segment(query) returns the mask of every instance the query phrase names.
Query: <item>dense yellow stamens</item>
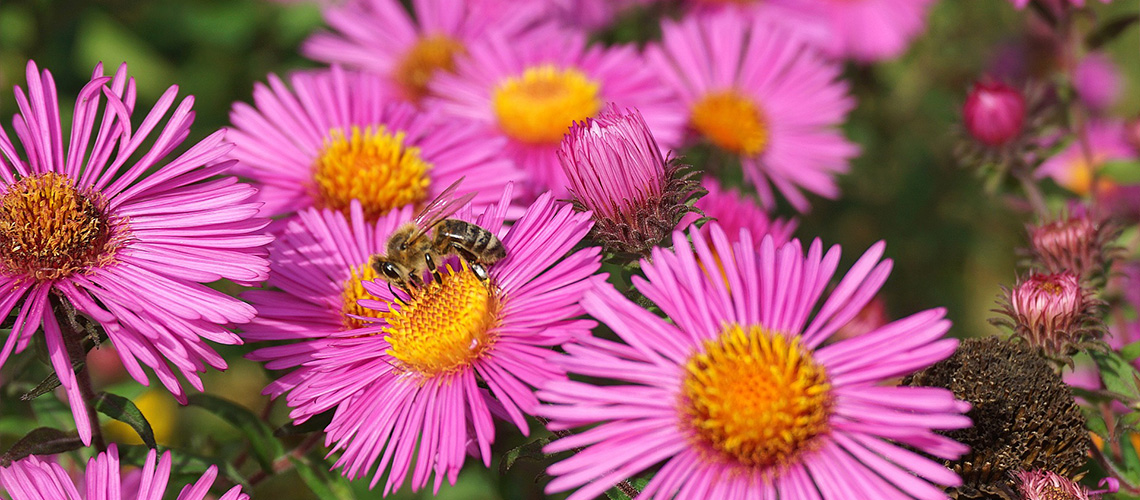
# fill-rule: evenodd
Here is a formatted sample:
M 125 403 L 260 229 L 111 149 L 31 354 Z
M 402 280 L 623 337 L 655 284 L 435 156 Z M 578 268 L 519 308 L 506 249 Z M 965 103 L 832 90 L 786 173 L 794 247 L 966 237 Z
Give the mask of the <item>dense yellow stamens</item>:
M 599 95 L 599 84 L 580 71 L 572 68 L 559 69 L 552 65 L 544 65 L 527 69 L 521 76 L 507 79 L 493 91 L 493 104 L 499 125 L 509 136 L 526 143 L 557 144 L 575 121 L 582 121 L 598 112 L 602 105 Z
M 457 272 L 449 266 L 439 281 L 433 281 L 411 291 L 411 296 L 406 305 L 395 307 L 384 316 L 388 326 L 384 328 L 385 338 L 391 345 L 390 354 L 403 363 L 404 367 L 427 377 L 453 372 L 471 365 L 493 345 L 495 338 L 491 330 L 497 322 L 500 304 L 487 285 L 478 279 L 465 262 Z
M 395 208 L 422 202 L 426 197 L 430 180 L 428 172 L 433 166 L 423 159 L 419 148 L 405 144 L 405 132 L 390 133 L 384 126 L 368 127 L 363 131 L 354 126 L 347 137 L 342 129 L 332 130 L 323 150 L 316 160 L 314 169 L 315 199 L 317 206 L 347 212 L 352 199 L 360 200 L 366 218 L 373 220 Z
M 691 113 L 691 126 L 716 146 L 744 156 L 754 156 L 763 152 L 768 144 L 769 134 L 768 124 L 760 109 L 754 102 L 735 91 L 709 93 L 694 104 Z
M 413 102 L 418 102 L 429 93 L 428 86 L 436 71 L 454 72 L 456 56 L 462 54 L 465 50 L 462 44 L 456 40 L 444 35 L 432 35 L 422 37 L 415 44 L 404 56 L 395 67 L 393 76 L 403 91 L 407 99 Z
M 362 285 L 362 281 L 372 281 L 377 279 L 378 275 L 368 263 L 352 267 L 350 277 L 343 282 L 342 301 L 342 323 L 346 330 L 364 327 L 371 323 L 349 316 L 353 315 L 367 317 L 376 317 L 377 311 L 359 305 L 357 301 L 361 299 L 377 300 L 377 298 L 366 291 Z
M 54 280 L 111 263 L 118 249 L 123 243 L 125 228 L 122 221 L 113 221 L 103 211 L 97 196 L 77 190 L 67 177 L 54 173 L 45 173 L 22 178 L 0 196 L 0 268 L 7 274 L 22 275 L 38 281 Z
M 823 367 L 814 361 L 809 350 L 802 347 L 797 337 L 790 341 L 784 335 L 753 326 L 746 330 L 737 325 L 729 325 L 717 339 L 706 341 L 701 352 L 694 354 L 686 364 L 680 404 L 686 418 L 682 425 L 692 430 L 694 438 L 730 462 L 747 467 L 778 470 L 794 461 L 800 454 L 813 448 L 817 437 L 828 432 L 833 403 L 830 383 Z

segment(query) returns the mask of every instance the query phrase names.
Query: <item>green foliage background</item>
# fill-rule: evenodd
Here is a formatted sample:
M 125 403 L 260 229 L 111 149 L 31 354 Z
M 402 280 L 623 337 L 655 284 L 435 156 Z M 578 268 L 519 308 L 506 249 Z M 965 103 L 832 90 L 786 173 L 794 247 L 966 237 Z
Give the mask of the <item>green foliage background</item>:
M 847 73 L 859 102 L 846 125 L 847 135 L 864 148 L 849 174 L 841 178 L 842 197 L 836 201 L 813 199 L 813 212 L 802 217 L 798 237 L 844 245 L 846 265 L 876 240 L 887 240 L 887 255 L 895 260 L 894 270 L 882 293 L 890 318 L 932 307 L 946 306 L 957 337 L 977 336 L 992 331 L 986 322 L 1001 283 L 1011 283 L 1015 275 L 1015 248 L 1023 243 L 1023 215 L 1012 211 L 1004 201 L 985 195 L 980 178 L 956 166 L 952 153 L 961 103 L 969 86 L 986 67 L 997 45 L 1018 40 L 1027 13 L 1014 11 L 1007 0 L 943 0 L 933 9 L 927 34 L 901 59 L 870 67 L 848 66 Z M 62 95 L 73 96 L 87 80 L 96 61 L 112 68 L 126 60 L 138 84 L 140 108 L 148 108 L 169 85 L 180 85 L 180 95 L 195 95 L 197 120 L 190 143 L 228 124 L 228 112 L 233 101 L 249 101 L 253 84 L 272 72 L 283 75 L 291 70 L 319 66 L 299 55 L 297 48 L 307 35 L 323 26 L 317 5 L 306 3 L 276 3 L 259 0 L 170 0 L 147 2 L 120 0 L 5 0 L 0 3 L 0 119 L 9 131 L 15 108 L 11 87 L 24 84 L 24 65 L 29 58 L 53 72 Z M 504 478 L 474 466 L 474 460 L 457 488 L 443 488 L 440 499 L 539 498 L 538 466 L 519 465 Z M 149 418 L 171 418 L 176 424 L 171 443 L 228 456 L 242 436 L 227 423 L 199 409 L 179 409 Z M 258 393 L 268 379 L 257 366 L 240 359 L 241 348 L 221 349 L 233 361 L 230 372 L 207 374 L 206 388 L 259 412 L 265 401 Z M 1107 47 L 1127 76 L 1118 116 L 1136 116 L 1140 108 L 1140 29 L 1132 28 Z M 254 491 L 256 498 L 311 498 L 295 472 L 267 480 Z M 0 401 L 0 448 L 9 446 L 21 427 L 34 424 L 29 415 L 11 415 L 13 389 L 7 390 Z M 1136 1 L 1125 0 L 1106 6 L 1093 2 L 1101 20 L 1136 11 Z M 132 381 L 107 380 L 110 390 L 133 398 L 143 389 Z M 504 427 L 498 448 L 505 449 L 522 442 Z M 348 487 L 360 498 L 380 497 L 362 482 Z M 618 39 L 639 30 L 630 23 L 613 31 Z M 280 407 L 270 417 L 275 424 L 288 421 Z M 431 496 L 400 493 L 395 499 Z M 8 379 L 12 361 L 2 374 Z

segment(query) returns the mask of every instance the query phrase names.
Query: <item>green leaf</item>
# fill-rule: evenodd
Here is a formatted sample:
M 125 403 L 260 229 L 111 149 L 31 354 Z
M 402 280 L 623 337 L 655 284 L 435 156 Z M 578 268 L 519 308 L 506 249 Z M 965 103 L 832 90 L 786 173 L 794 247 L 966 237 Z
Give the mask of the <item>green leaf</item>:
M 77 435 L 48 427 L 40 427 L 30 432 L 11 446 L 0 458 L 0 467 L 8 467 L 13 462 L 31 455 L 51 455 L 73 450 L 83 447 L 83 443 Z
M 520 460 L 531 460 L 538 461 L 543 459 L 547 456 L 541 449 L 554 440 L 556 436 L 548 435 L 536 438 L 506 452 L 500 464 L 499 470 L 500 475 L 504 475 Z
M 306 458 L 298 458 L 290 456 L 289 459 L 303 481 L 318 499 L 354 500 L 355 496 L 346 479 L 338 474 L 330 474 L 327 465 L 322 462 L 314 462 Z
M 1130 399 L 1122 402 L 1131 406 L 1140 400 L 1140 386 L 1138 386 L 1137 372 L 1129 363 L 1129 362 L 1118 353 L 1110 351 L 1106 352 L 1092 351 L 1090 355 L 1099 367 L 1101 376 L 1107 390 Z
M 95 407 L 100 413 L 126 424 L 135 430 L 145 445 L 150 448 L 157 448 L 157 443 L 151 426 L 141 411 L 131 400 L 118 395 L 106 392 L 102 392 L 96 396 Z
M 1134 14 L 1122 15 L 1103 24 L 1087 36 L 1086 41 L 1089 49 L 1096 49 L 1116 38 L 1132 25 L 1136 23 L 1140 18 Z
M 331 421 L 335 410 L 329 410 L 312 417 L 299 425 L 295 425 L 291 423 L 285 424 L 279 427 L 273 432 L 274 436 L 280 437 L 300 435 L 308 434 L 314 432 L 323 431 Z
M 193 481 L 202 475 L 210 466 L 218 466 L 219 474 L 233 483 L 242 485 L 243 490 L 249 490 L 250 486 L 233 465 L 229 463 L 219 463 L 207 458 L 180 449 L 176 453 L 172 453 L 172 473 L 180 476 L 184 476 Z M 121 463 L 142 468 L 145 464 L 148 453 L 153 450 L 143 445 L 128 445 L 118 444 L 117 447 Z M 156 453 L 160 458 L 165 449 L 156 449 Z
M 1108 440 L 1109 438 L 1109 433 L 1107 425 L 1099 411 L 1095 409 L 1082 405 L 1078 406 L 1085 416 L 1087 428 L 1092 432 L 1103 439 Z
M 1140 183 L 1140 161 L 1130 160 L 1106 161 L 1100 168 L 1099 174 L 1112 180 L 1119 184 L 1133 184 Z
M 1135 342 L 1124 346 L 1120 351 L 1121 356 L 1130 363 L 1140 357 L 1140 342 Z
M 239 429 L 247 438 L 250 442 L 252 456 L 256 459 L 264 472 L 273 473 L 273 463 L 276 458 L 284 454 L 283 446 L 274 436 L 273 429 L 256 415 L 247 409 L 229 400 L 206 394 L 196 394 L 189 397 L 189 403 L 209 411 Z

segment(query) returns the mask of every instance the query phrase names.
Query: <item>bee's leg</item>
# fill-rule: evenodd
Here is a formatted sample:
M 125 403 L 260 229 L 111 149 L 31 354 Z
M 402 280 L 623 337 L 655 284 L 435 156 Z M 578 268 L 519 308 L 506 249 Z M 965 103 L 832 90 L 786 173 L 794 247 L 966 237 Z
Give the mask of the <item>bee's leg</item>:
M 489 279 L 489 275 L 486 269 L 483 265 L 473 262 L 468 265 L 477 278 L 486 283 Z
M 391 281 L 388 285 L 389 290 L 393 297 L 395 301 L 404 307 L 407 307 L 407 303 L 393 290 Z
M 438 269 L 432 258 L 430 253 L 425 253 L 424 255 L 427 266 L 430 271 L 435 282 L 442 282 L 442 277 L 438 270 Z
M 469 267 L 479 280 L 485 282 L 489 280 L 489 275 L 486 269 L 471 252 L 455 244 L 453 247 L 457 254 L 467 262 Z

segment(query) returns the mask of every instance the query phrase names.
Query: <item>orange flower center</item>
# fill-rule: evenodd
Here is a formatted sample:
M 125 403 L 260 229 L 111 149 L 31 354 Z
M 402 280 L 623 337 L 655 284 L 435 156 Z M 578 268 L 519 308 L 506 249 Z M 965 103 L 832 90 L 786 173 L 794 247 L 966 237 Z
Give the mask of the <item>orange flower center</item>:
M 21 178 L 0 196 L 0 269 L 7 274 L 22 275 L 37 281 L 50 281 L 111 263 L 125 239 L 125 224 L 111 219 L 103 211 L 104 205 L 97 196 L 77 190 L 66 176 L 54 173 L 44 173 Z
M 453 72 L 455 68 L 455 58 L 465 52 L 463 45 L 458 41 L 445 35 L 438 34 L 421 37 L 396 66 L 394 72 L 394 78 L 409 101 L 418 102 L 429 94 L 429 84 L 437 71 Z
M 419 148 L 405 145 L 405 132 L 390 133 L 384 126 L 368 127 L 362 131 L 355 125 L 347 136 L 341 128 L 332 130 L 323 150 L 316 160 L 313 174 L 316 205 L 321 208 L 328 208 L 347 213 L 353 199 L 359 200 L 367 220 L 374 220 L 392 210 L 406 205 L 419 203 L 425 200 L 430 182 L 428 172 L 433 166 L 423 159 Z
M 559 69 L 550 64 L 526 69 L 521 76 L 509 78 L 500 84 L 493 92 L 493 106 L 500 127 L 508 136 L 523 142 L 535 144 L 557 144 L 575 121 L 582 121 L 598 112 L 603 105 L 599 97 L 600 85 L 580 71 L 572 68 Z
M 830 382 L 823 367 L 815 362 L 810 351 L 801 346 L 797 337 L 790 341 L 784 335 L 753 326 L 746 330 L 738 325 L 729 325 L 717 339 L 705 341 L 702 350 L 689 358 L 682 386 L 681 408 L 687 419 L 682 425 L 692 430 L 695 439 L 714 451 L 721 458 L 746 467 L 778 470 L 794 462 L 801 454 L 814 448 L 815 438 L 828 432 L 833 405 Z
M 692 106 L 690 122 L 693 128 L 718 147 L 745 156 L 754 156 L 763 152 L 768 144 L 769 130 L 767 122 L 756 104 L 738 92 L 732 90 L 707 94 Z
M 491 329 L 497 324 L 501 303 L 488 286 L 478 279 L 464 261 L 459 271 L 448 266 L 441 279 L 412 289 L 410 298 L 405 305 L 395 305 L 388 313 L 381 313 L 387 324 L 384 330 L 385 338 L 391 345 L 389 353 L 407 368 L 428 378 L 457 371 L 470 366 L 488 351 L 495 342 L 495 336 Z

